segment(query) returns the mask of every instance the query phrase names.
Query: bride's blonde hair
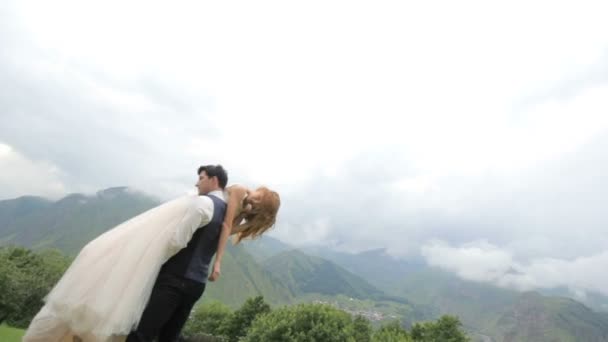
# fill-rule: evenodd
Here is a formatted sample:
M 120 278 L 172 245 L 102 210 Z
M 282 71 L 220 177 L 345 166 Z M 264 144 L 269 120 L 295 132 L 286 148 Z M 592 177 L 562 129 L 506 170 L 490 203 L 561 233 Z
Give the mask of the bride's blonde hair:
M 262 193 L 260 203 L 254 204 L 250 212 L 246 213 L 244 217 L 246 228 L 235 236 L 234 243 L 237 244 L 247 238 L 254 239 L 260 236 L 274 225 L 276 221 L 276 217 L 280 206 L 280 198 L 277 192 L 271 190 L 265 187 L 260 187 L 256 190 Z

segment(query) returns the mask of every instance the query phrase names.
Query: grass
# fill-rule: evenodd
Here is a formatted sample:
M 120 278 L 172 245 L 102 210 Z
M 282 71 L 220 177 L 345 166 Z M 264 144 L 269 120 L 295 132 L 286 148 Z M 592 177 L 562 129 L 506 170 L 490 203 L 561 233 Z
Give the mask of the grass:
M 20 342 L 25 332 L 24 330 L 10 327 L 3 324 L 4 325 L 0 325 L 0 341 L 5 342 Z

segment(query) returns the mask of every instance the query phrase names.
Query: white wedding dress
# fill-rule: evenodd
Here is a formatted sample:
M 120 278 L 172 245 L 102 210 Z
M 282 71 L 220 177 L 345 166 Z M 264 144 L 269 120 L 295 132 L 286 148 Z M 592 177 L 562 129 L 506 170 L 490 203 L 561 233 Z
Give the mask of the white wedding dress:
M 84 341 L 105 342 L 122 341 L 137 325 L 148 300 L 159 271 L 162 264 L 181 249 L 185 247 L 200 223 L 200 206 L 196 204 L 202 197 L 195 195 L 187 195 L 168 202 L 147 211 L 111 229 L 89 243 L 83 248 L 65 273 L 45 299 L 45 305 L 31 323 L 22 341 L 28 342 L 41 341 L 49 342 L 70 341 L 76 336 Z

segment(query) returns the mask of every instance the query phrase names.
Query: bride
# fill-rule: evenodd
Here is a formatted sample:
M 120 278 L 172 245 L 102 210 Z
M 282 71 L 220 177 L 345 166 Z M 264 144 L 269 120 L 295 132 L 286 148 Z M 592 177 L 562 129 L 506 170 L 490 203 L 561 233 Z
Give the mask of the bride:
M 192 218 L 196 215 L 198 195 L 186 195 L 157 206 L 111 229 L 90 242 L 83 248 L 65 273 L 45 299 L 45 304 L 30 324 L 22 340 L 27 342 L 84 341 L 107 342 L 122 341 L 137 325 L 148 300 L 161 266 L 181 249 L 185 247 L 199 225 Z M 244 239 L 258 237 L 274 225 L 280 202 L 279 194 L 264 187 L 254 190 L 238 185 L 233 185 L 224 189 L 227 206 L 223 229 L 235 235 L 234 242 L 238 243 Z M 227 238 L 223 237 L 219 242 L 216 258 L 209 279 L 213 281 L 220 276 L 220 266 Z

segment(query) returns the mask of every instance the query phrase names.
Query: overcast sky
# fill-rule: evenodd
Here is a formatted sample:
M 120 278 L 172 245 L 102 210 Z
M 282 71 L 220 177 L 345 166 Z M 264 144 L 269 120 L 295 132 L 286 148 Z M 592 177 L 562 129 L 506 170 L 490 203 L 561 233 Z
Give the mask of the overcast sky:
M 280 217 L 273 236 L 293 244 L 322 244 L 353 251 L 384 247 L 393 255 L 425 257 L 429 263 L 471 279 L 524 289 L 566 285 L 575 291 L 598 290 L 608 294 L 608 194 L 608 8 L 600 1 L 443 2 L 331 1 L 243 1 L 186 2 L 106 1 L 93 5 L 80 1 L 2 1 L 0 13 L 0 200 L 28 194 L 57 198 L 72 192 L 92 193 L 105 187 L 127 185 L 167 199 L 192 190 L 199 164 L 222 163 L 229 171 L 231 181 L 253 186 L 266 184 L 283 196 Z

